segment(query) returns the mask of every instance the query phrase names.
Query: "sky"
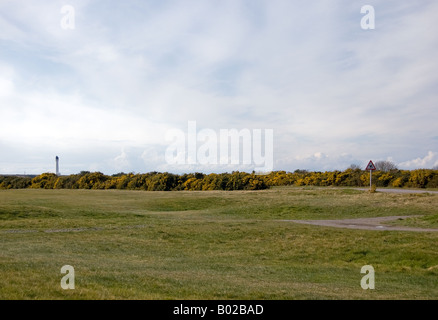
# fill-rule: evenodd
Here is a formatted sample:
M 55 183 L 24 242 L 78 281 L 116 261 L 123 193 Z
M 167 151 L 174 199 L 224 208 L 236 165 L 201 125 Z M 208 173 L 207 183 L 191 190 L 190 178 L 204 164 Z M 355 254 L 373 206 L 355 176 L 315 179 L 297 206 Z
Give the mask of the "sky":
M 73 174 L 82 171 L 98 171 L 108 174 L 123 172 L 213 172 L 250 171 L 257 167 L 255 158 L 249 163 L 184 161 L 175 163 L 166 159 L 166 153 L 176 140 L 169 139 L 169 132 L 185 133 L 186 149 L 190 143 L 190 124 L 196 123 L 196 148 L 203 147 L 200 131 L 220 136 L 221 130 L 247 130 L 253 140 L 258 130 L 264 133 L 272 131 L 272 170 L 294 171 L 300 169 L 322 171 L 343 170 L 354 164 L 365 167 L 369 161 L 389 160 L 402 169 L 431 168 L 438 165 L 438 19 L 438 2 L 431 0 L 410 1 L 332 0 L 146 0 L 142 1 L 82 0 L 0 0 L 0 174 L 36 174 L 55 171 L 55 157 L 59 156 L 61 174 Z M 370 12 L 360 12 L 365 4 L 374 8 L 374 21 Z M 375 29 L 363 28 L 364 18 L 369 25 L 373 20 Z M 269 142 L 266 135 L 261 147 Z

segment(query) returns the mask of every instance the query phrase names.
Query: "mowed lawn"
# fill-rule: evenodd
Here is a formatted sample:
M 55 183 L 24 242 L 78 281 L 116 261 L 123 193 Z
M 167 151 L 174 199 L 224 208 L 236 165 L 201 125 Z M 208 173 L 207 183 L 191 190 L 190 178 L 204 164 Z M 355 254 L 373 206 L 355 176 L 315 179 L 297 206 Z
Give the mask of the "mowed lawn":
M 297 224 L 280 220 L 295 219 L 333 219 L 403 215 L 411 215 L 416 218 L 395 222 L 405 225 L 438 228 L 438 194 L 401 194 L 371 193 L 352 189 L 280 187 L 261 191 L 152 192 L 109 190 L 0 190 L 0 299 L 304 299 L 438 299 L 438 232 L 413 232 L 343 229 Z M 64 264 L 73 266 L 75 273 L 75 290 L 61 289 L 61 268 Z M 375 290 L 361 288 L 361 267 L 369 264 L 375 269 Z

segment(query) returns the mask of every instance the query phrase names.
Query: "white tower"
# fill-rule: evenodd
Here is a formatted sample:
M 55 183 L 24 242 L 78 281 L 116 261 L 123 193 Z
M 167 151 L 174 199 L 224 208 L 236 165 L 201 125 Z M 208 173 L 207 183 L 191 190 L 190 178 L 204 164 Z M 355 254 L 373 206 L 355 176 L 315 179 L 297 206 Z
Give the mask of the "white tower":
M 59 158 L 60 157 L 56 156 L 56 175 L 60 176 L 58 175 L 60 175 L 59 168 Z

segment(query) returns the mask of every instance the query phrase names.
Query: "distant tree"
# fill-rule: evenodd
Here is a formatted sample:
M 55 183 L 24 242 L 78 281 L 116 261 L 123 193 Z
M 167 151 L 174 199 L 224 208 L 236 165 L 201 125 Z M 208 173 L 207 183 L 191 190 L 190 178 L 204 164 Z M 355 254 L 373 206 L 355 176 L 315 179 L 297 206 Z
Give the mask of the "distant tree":
M 82 175 L 80 179 L 78 181 L 78 187 L 81 189 L 104 189 L 105 185 L 104 186 L 105 181 L 109 179 L 109 177 L 105 176 L 103 173 L 99 172 L 92 172 L 94 173 L 90 173 Z
M 356 170 L 359 169 L 359 170 L 362 169 L 360 165 L 356 164 L 351 164 L 348 169 Z
M 194 175 L 196 179 L 203 179 L 205 175 L 203 173 L 195 172 Z
M 30 187 L 32 178 L 28 177 L 12 176 L 0 176 L 0 189 L 18 189 Z
M 438 170 L 438 165 L 434 165 L 436 166 L 432 167 L 432 170 Z
M 52 173 L 44 173 L 40 175 L 35 177 L 31 180 L 31 188 L 36 188 L 53 189 L 55 184 L 58 177 L 56 174 Z
M 392 170 L 398 170 L 398 169 L 394 163 L 390 161 L 377 161 L 375 164 L 376 169 L 380 171 L 387 172 L 391 171 Z
M 113 174 L 112 177 L 121 177 L 127 174 L 123 172 L 118 172 L 120 173 Z
M 77 183 L 80 178 L 81 177 L 77 174 L 73 175 L 65 176 L 58 177 L 58 178 L 55 183 L 54 188 L 57 189 L 78 189 L 78 187 L 79 187 Z

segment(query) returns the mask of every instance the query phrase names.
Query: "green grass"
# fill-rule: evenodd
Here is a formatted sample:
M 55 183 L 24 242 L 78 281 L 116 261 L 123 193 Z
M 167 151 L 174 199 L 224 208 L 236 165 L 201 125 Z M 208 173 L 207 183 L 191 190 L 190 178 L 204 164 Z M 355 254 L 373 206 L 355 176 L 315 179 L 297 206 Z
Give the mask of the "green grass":
M 402 215 L 418 216 L 395 223 L 429 228 L 437 226 L 438 206 L 438 195 L 369 193 L 352 189 L 280 187 L 262 191 L 165 192 L 70 190 L 0 190 L 0 299 L 438 299 L 438 233 L 352 230 L 296 224 L 278 220 L 289 219 L 334 219 Z M 376 290 L 363 290 L 359 284 L 363 275 L 359 271 L 363 265 L 371 265 L 375 268 Z M 75 269 L 75 290 L 63 290 L 60 285 L 62 265 L 71 264 Z

